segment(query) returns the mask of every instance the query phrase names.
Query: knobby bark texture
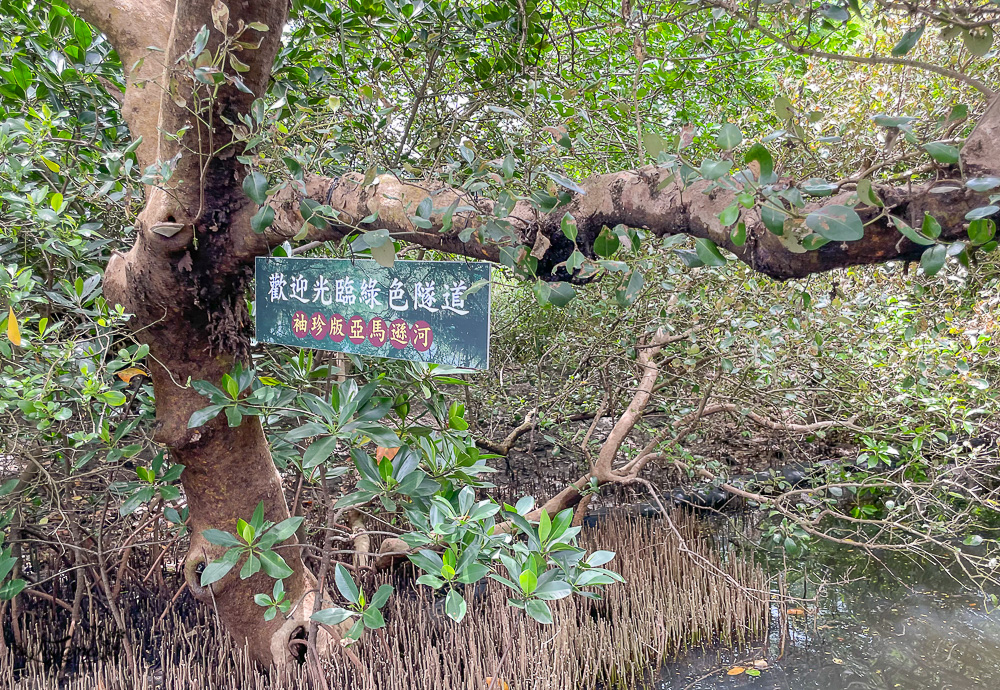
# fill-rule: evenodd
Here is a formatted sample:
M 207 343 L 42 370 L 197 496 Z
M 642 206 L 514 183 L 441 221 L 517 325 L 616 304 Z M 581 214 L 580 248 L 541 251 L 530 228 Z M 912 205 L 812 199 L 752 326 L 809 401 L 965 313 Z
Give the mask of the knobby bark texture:
M 672 171 L 652 165 L 637 169 L 596 176 L 580 183 L 584 193 L 575 193 L 571 202 L 547 214 L 540 214 L 527 202 L 518 202 L 507 218 L 522 249 L 539 259 L 538 274 L 544 279 L 574 280 L 561 265 L 575 249 L 573 243 L 562 234 L 560 223 L 566 211 L 572 214 L 578 226 L 577 247 L 589 258 L 596 258 L 592 246 L 602 228 L 620 224 L 643 229 L 658 237 L 682 234 L 713 241 L 757 271 L 780 281 L 851 266 L 918 260 L 926 247 L 906 239 L 879 208 L 858 204 L 853 185 L 845 185 L 841 193 L 806 204 L 803 215 L 828 205 L 852 205 L 866 224 L 864 239 L 851 242 L 832 242 L 813 252 L 791 247 L 765 227 L 757 210 L 743 216 L 747 224 L 746 243 L 737 245 L 719 219 L 719 213 L 735 202 L 736 193 L 704 180 L 685 186 L 672 178 Z M 298 206 L 303 197 L 331 206 L 343 222 L 310 231 L 310 239 L 340 239 L 355 231 L 361 220 L 377 211 L 378 219 L 369 227 L 385 228 L 402 241 L 480 259 L 499 260 L 500 248 L 473 240 L 462 242 L 461 233 L 492 212 L 493 204 L 433 181 L 407 180 L 386 172 L 366 184 L 363 174 L 350 174 L 336 178 L 309 176 L 301 187 L 289 186 L 273 199 L 277 220 L 260 242 L 272 246 L 293 237 L 304 225 Z M 967 238 L 966 212 L 987 204 L 989 193 L 977 193 L 963 186 L 960 178 L 1000 174 L 1000 98 L 994 98 L 962 149 L 962 166 L 942 166 L 935 181 L 902 186 L 872 185 L 891 214 L 919 229 L 925 213 L 934 216 L 942 226 L 941 240 L 955 240 Z M 429 195 L 434 199 L 433 227 L 425 230 L 411 223 L 418 204 Z M 463 207 L 478 209 L 456 215 L 448 232 L 441 232 L 446 209 L 456 201 Z M 955 187 L 955 191 L 941 192 L 942 187 Z M 256 245 L 250 253 L 265 251 Z
M 175 159 L 170 179 L 146 190 L 146 204 L 137 221 L 134 244 L 128 253 L 114 255 L 105 272 L 105 296 L 134 315 L 130 322 L 138 339 L 149 345 L 157 414 L 156 437 L 186 469 L 181 477 L 190 508 L 192 542 L 185 569 L 188 585 L 198 598 L 215 607 L 230 633 L 247 640 L 251 654 L 262 663 L 284 664 L 294 657 L 290 639 L 300 637 L 314 608 L 317 584 L 294 547 L 281 551 L 294 573 L 284 584 L 294 608 L 290 615 L 266 622 L 252 595 L 270 590 L 272 582 L 261 573 L 243 582 L 234 572 L 208 589 L 199 586 L 199 567 L 223 553 L 200 536 L 208 527 L 233 531 L 237 517 L 248 518 L 262 501 L 269 521 L 281 521 L 290 515 L 262 428 L 254 417 L 231 429 L 223 417 L 189 430 L 188 417 L 207 402 L 188 385 L 196 379 L 216 382 L 247 354 L 249 326 L 245 297 L 254 259 L 301 230 L 300 201 L 307 197 L 334 208 L 344 220 L 313 231 L 310 239 L 341 239 L 354 231 L 359 221 L 377 210 L 378 224 L 403 241 L 478 259 L 498 260 L 498 247 L 459 235 L 463 229 L 480 224 L 477 212 L 459 212 L 448 232 L 442 232 L 442 211 L 457 199 L 485 215 L 493 211 L 490 200 L 468 198 L 436 181 L 403 180 L 387 172 L 368 182 L 356 173 L 337 178 L 308 176 L 302 185 L 289 185 L 270 201 L 277 211 L 274 225 L 264 234 L 254 234 L 249 222 L 256 209 L 240 187 L 246 173 L 223 117 L 234 122 L 265 91 L 287 13 L 286 0 L 231 0 L 224 23 L 230 31 L 257 21 L 269 29 L 248 29 L 243 40 L 261 44 L 238 55 L 250 70 L 240 75 L 252 95 L 223 83 L 207 101 L 181 59 L 192 50 L 197 32 L 218 22 L 221 9 L 210 0 L 70 0 L 76 12 L 104 32 L 114 44 L 127 71 L 123 113 L 135 138 L 143 137 L 137 153 L 141 167 Z M 685 188 L 666 180 L 667 171 L 652 166 L 590 178 L 568 205 L 544 216 L 525 203 L 517 204 L 508 218 L 520 244 L 539 258 L 539 274 L 569 280 L 560 265 L 573 249 L 558 227 L 565 211 L 573 213 L 579 228 L 578 246 L 593 258 L 593 242 L 604 225 L 626 224 L 660 236 L 684 234 L 711 239 L 759 271 L 781 280 L 852 265 L 917 258 L 922 248 L 905 239 L 882 219 L 867 227 L 863 241 L 831 244 L 808 254 L 791 252 L 758 221 L 749 220 L 746 245 L 734 245 L 716 215 L 733 201 L 732 193 L 699 183 Z M 877 189 L 895 214 L 917 226 L 926 211 L 940 220 L 946 240 L 966 234 L 965 212 L 984 203 L 984 196 L 965 190 L 936 195 L 925 186 Z M 1000 169 L 1000 104 L 994 102 L 964 148 L 964 169 L 967 174 L 997 174 Z M 421 230 L 409 220 L 418 203 L 430 194 L 434 199 L 433 228 Z M 613 473 L 611 456 L 593 469 L 609 478 L 633 478 L 631 466 Z M 644 354 L 644 380 L 656 377 L 652 350 Z M 214 28 L 205 49 L 215 50 L 224 34 Z M 860 208 L 863 219 L 876 217 L 877 210 Z M 847 192 L 822 203 L 844 202 Z
M 143 139 L 137 152 L 142 167 L 176 158 L 173 173 L 164 184 L 146 189 L 146 204 L 137 221 L 135 242 L 128 254 L 116 254 L 107 266 L 104 291 L 108 299 L 135 315 L 130 322 L 139 340 L 149 345 L 157 414 L 156 440 L 168 447 L 174 461 L 185 465 L 182 480 L 190 510 L 192 542 L 185 566 L 186 581 L 196 597 L 215 607 L 226 628 L 238 638 L 245 638 L 252 656 L 264 664 L 284 664 L 297 655 L 289 640 L 304 636 L 318 586 L 295 547 L 280 551 L 294 572 L 284 586 L 295 607 L 291 615 L 266 622 L 252 595 L 270 591 L 273 582 L 262 573 L 241 581 L 235 571 L 207 589 L 199 585 L 202 566 L 225 551 L 203 540 L 201 531 L 214 527 L 234 532 L 237 518 L 249 518 L 259 501 L 264 503 L 267 519 L 278 522 L 290 515 L 265 436 L 256 417 L 232 429 L 221 416 L 200 428 L 188 429 L 190 414 L 207 403 L 189 384 L 195 380 L 219 381 L 246 354 L 249 319 L 245 306 L 246 287 L 252 276 L 252 265 L 236 260 L 254 210 L 239 185 L 246 172 L 236 158 L 229 127 L 220 120 L 247 111 L 254 97 L 226 84 L 211 97 L 205 84 L 197 87 L 183 61 L 203 26 L 212 29 L 205 49 L 214 52 L 224 35 L 213 26 L 212 1 L 199 0 L 80 0 L 73 5 L 79 14 L 102 30 L 114 44 L 128 73 L 123 112 L 134 137 Z M 284 1 L 240 0 L 229 4 L 228 32 L 257 21 L 269 30 L 247 29 L 242 40 L 261 43 L 258 49 L 240 51 L 240 59 L 251 68 L 241 78 L 252 93 L 264 94 L 288 9 Z M 163 136 L 189 128 L 179 141 Z

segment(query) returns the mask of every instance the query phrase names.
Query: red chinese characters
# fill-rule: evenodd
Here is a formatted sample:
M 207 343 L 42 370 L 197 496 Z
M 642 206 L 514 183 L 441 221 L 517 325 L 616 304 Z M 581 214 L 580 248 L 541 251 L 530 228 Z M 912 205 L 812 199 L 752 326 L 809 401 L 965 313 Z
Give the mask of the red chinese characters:
M 296 311 L 292 318 L 292 331 L 297 337 L 302 338 L 308 334 L 309 326 L 309 318 L 303 311 Z

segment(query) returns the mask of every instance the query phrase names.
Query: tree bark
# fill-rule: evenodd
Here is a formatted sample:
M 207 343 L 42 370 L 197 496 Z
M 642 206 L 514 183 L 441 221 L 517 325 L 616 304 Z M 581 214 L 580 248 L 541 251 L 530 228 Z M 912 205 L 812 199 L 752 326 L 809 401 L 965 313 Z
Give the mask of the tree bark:
M 105 275 L 104 295 L 134 315 L 130 321 L 137 339 L 149 345 L 157 415 L 155 439 L 169 448 L 172 460 L 186 467 L 181 478 L 190 510 L 192 539 L 184 570 L 191 593 L 216 609 L 225 627 L 235 636 L 246 640 L 251 655 L 263 664 L 284 664 L 302 651 L 289 648 L 289 639 L 305 634 L 316 593 L 316 580 L 304 566 L 299 549 L 282 549 L 281 554 L 295 573 L 283 583 L 294 608 L 289 615 L 266 622 L 253 594 L 270 591 L 274 581 L 262 573 L 242 581 L 235 570 L 208 589 L 199 585 L 202 565 L 222 555 L 224 548 L 207 543 L 200 534 L 208 527 L 235 532 L 237 518 L 248 519 L 262 501 L 267 519 L 278 523 L 290 514 L 259 420 L 246 417 L 241 425 L 231 429 L 222 416 L 197 429 L 188 429 L 189 415 L 207 403 L 189 384 L 197 379 L 216 382 L 247 354 L 249 320 L 244 297 L 253 266 L 233 258 L 255 210 L 240 188 L 245 171 L 235 156 L 230 129 L 220 118 L 247 112 L 254 97 L 227 83 L 206 101 L 207 89 L 193 81 L 184 59 L 203 26 L 211 30 L 206 50 L 215 51 L 224 35 L 213 25 L 212 2 L 189 0 L 175 2 L 74 0 L 75 11 L 109 35 L 128 72 L 123 111 L 134 137 L 143 139 L 137 155 L 143 167 L 177 158 L 170 180 L 146 190 L 146 206 L 137 218 L 135 243 L 129 253 L 113 255 Z M 222 25 L 231 33 L 240 25 L 260 21 L 268 30 L 246 29 L 244 41 L 262 41 L 258 49 L 240 51 L 240 60 L 251 68 L 240 77 L 252 93 L 264 94 L 287 14 L 284 1 L 246 0 L 232 4 L 233 16 Z M 203 108 L 195 111 L 194 88 L 201 88 Z M 185 127 L 191 128 L 177 141 L 166 136 Z
M 618 225 L 644 229 L 658 238 L 681 234 L 712 240 L 755 270 L 780 281 L 851 266 L 918 260 L 926 247 L 905 239 L 879 208 L 859 206 L 852 190 L 806 204 L 803 214 L 834 204 L 853 206 L 867 224 L 863 240 L 830 243 L 814 251 L 795 251 L 764 227 L 758 210 L 745 215 L 748 236 L 744 245 L 735 244 L 718 214 L 735 202 L 736 193 L 702 180 L 686 187 L 670 179 L 671 171 L 651 165 L 642 168 L 596 176 L 581 183 L 584 193 L 574 193 L 570 203 L 542 216 L 526 202 L 519 202 L 508 217 L 523 252 L 531 252 L 539 258 L 538 275 L 544 280 L 574 280 L 561 265 L 575 248 L 560 230 L 564 213 L 572 213 L 578 228 L 577 247 L 590 259 L 596 258 L 593 245 L 602 228 Z M 276 222 L 256 244 L 246 247 L 251 256 L 294 236 L 304 224 L 298 208 L 303 196 L 330 206 L 345 221 L 310 231 L 309 239 L 341 239 L 356 231 L 360 220 L 376 212 L 379 218 L 372 227 L 385 228 L 402 241 L 493 262 L 500 259 L 499 248 L 473 237 L 463 243 L 459 234 L 492 212 L 491 200 L 477 199 L 435 181 L 402 180 L 387 172 L 365 187 L 361 174 L 349 174 L 339 178 L 307 176 L 304 191 L 289 186 L 270 200 L 276 211 Z M 931 182 L 904 186 L 872 185 L 892 214 L 919 229 L 926 212 L 942 225 L 942 241 L 966 239 L 968 226 L 965 216 L 972 209 L 987 205 L 989 193 L 977 193 L 957 182 L 957 191 L 942 193 L 932 191 L 941 184 Z M 962 170 L 968 177 L 1000 175 L 1000 96 L 992 100 L 962 150 L 962 166 L 941 167 L 941 178 L 958 179 Z M 409 220 L 418 204 L 430 194 L 434 200 L 433 228 L 421 229 Z M 479 209 L 456 216 L 449 232 L 441 232 L 444 210 L 456 200 L 463 206 Z

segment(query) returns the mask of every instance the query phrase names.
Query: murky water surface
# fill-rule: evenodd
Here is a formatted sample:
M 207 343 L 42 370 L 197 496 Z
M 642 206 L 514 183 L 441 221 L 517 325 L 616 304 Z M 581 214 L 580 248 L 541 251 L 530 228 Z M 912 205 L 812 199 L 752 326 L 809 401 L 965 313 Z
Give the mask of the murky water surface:
M 773 607 L 769 638 L 752 649 L 695 651 L 662 669 L 654 687 L 663 690 L 733 690 L 745 688 L 757 690 L 965 690 L 1000 687 L 1000 611 L 980 595 L 965 592 L 939 566 L 921 567 L 908 562 L 890 561 L 888 570 L 860 554 L 841 551 L 829 551 L 813 554 L 803 565 L 803 570 L 789 577 L 789 593 L 815 601 L 801 606 L 793 603 Z M 747 675 L 756 660 L 760 675 Z

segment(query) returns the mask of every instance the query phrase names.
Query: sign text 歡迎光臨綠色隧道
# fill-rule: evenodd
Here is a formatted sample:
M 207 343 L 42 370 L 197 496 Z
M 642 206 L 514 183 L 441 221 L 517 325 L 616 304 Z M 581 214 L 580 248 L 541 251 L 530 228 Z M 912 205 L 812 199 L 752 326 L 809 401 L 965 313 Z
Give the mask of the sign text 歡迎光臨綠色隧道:
M 441 261 L 398 261 L 389 269 L 369 260 L 258 257 L 256 261 L 255 323 L 257 341 L 478 369 L 489 368 L 490 264 L 483 262 Z

